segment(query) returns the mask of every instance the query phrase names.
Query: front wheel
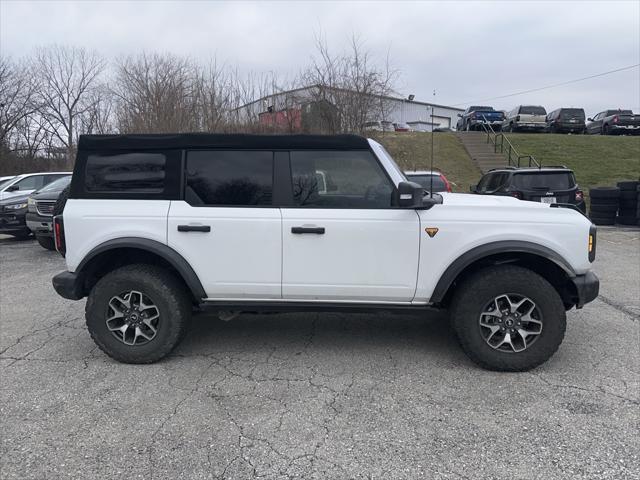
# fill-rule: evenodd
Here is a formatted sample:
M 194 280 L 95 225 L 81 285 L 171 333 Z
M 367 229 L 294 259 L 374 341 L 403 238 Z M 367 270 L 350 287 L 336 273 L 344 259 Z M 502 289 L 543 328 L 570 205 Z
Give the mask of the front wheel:
M 185 335 L 191 314 L 191 305 L 188 294 L 183 284 L 170 273 L 162 268 L 149 265 L 138 264 L 125 266 L 112 271 L 99 280 L 89 294 L 85 310 L 87 327 L 91 336 L 100 349 L 119 362 L 138 364 L 158 361 L 170 353 Z
M 460 284 L 454 296 L 451 312 L 452 325 L 463 349 L 469 358 L 485 369 L 500 371 L 527 371 L 547 361 L 557 350 L 563 339 L 566 326 L 566 315 L 562 300 L 552 285 L 533 271 L 517 266 L 497 266 L 487 268 L 475 273 Z

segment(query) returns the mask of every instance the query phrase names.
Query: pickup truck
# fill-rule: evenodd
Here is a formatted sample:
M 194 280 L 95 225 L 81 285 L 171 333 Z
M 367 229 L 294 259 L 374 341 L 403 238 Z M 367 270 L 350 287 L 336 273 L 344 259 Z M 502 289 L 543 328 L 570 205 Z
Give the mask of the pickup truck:
M 496 111 L 493 107 L 487 106 L 469 106 L 462 114 L 458 114 L 459 119 L 457 123 L 457 131 L 470 131 L 481 130 L 483 124 L 491 125 L 494 130 L 500 130 L 505 117 L 504 113 L 500 111 Z
M 599 113 L 592 118 L 588 118 L 588 122 L 586 126 L 587 133 L 592 134 L 612 135 L 619 134 L 640 134 L 640 114 L 635 114 L 630 110 L 607 110 Z
M 556 204 L 523 202 L 511 197 L 426 193 L 422 185 L 409 181 L 381 143 L 358 136 L 169 134 L 165 135 L 81 135 L 68 199 L 62 215 L 53 217 L 56 250 L 65 254 L 67 270 L 52 278 L 57 294 L 75 301 L 87 297 L 85 312 L 89 333 L 99 348 L 116 360 L 131 363 L 152 363 L 168 355 L 185 335 L 193 311 L 211 311 L 228 320 L 240 312 L 393 312 L 426 314 L 433 309 L 448 309 L 454 332 L 467 355 L 484 368 L 506 371 L 526 371 L 546 361 L 560 345 L 565 333 L 567 309 L 580 308 L 597 297 L 599 281 L 590 268 L 596 253 L 596 229 L 579 211 Z

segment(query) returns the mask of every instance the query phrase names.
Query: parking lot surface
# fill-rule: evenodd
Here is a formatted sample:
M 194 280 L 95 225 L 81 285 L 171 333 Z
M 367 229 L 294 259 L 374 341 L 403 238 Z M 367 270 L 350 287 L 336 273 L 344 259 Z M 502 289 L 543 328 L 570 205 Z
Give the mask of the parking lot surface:
M 64 269 L 63 258 L 29 241 L 0 240 L 0 415 L 0 479 L 223 479 L 461 478 L 465 479 L 640 478 L 639 440 L 640 238 L 639 230 L 600 229 L 595 270 L 601 278 L 601 296 L 582 310 L 569 312 L 566 338 L 554 358 L 533 372 L 512 374 L 481 371 L 462 354 L 447 326 L 445 315 L 327 314 L 244 315 L 227 323 L 210 316 L 195 317 L 191 332 L 170 358 L 148 367 L 114 363 L 95 347 L 84 326 L 84 302 L 65 301 L 52 291 L 50 276 Z

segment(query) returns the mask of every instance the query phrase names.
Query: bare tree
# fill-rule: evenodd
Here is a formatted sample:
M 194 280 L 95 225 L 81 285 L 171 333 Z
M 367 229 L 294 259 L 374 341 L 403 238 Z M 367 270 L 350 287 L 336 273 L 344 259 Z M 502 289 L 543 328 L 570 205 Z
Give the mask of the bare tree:
M 7 149 L 11 135 L 21 122 L 34 112 L 36 106 L 34 100 L 34 94 L 36 90 L 36 83 L 30 75 L 26 66 L 21 63 L 15 63 L 10 58 L 0 57 L 0 149 Z
M 332 133 L 339 131 L 350 132 L 361 132 L 366 121 L 385 120 L 390 108 L 389 96 L 393 93 L 394 82 L 398 79 L 398 72 L 390 67 L 388 54 L 384 66 L 377 64 L 358 38 L 353 35 L 348 51 L 340 54 L 332 54 L 324 40 L 320 36 L 316 40 L 316 47 L 318 56 L 302 74 L 305 83 L 312 88 L 312 96 L 315 101 L 326 105 L 325 111 L 318 110 L 323 117 L 324 128 Z
M 117 101 L 116 116 L 119 130 L 124 132 L 139 133 L 184 132 L 197 130 L 196 103 L 197 94 L 196 81 L 196 67 L 189 60 L 168 54 L 144 54 L 133 57 L 128 57 L 120 60 L 117 64 L 113 93 Z
M 97 53 L 88 51 L 82 48 L 55 46 L 37 49 L 33 63 L 34 75 L 39 80 L 39 87 L 37 93 L 37 98 L 41 115 L 45 119 L 49 133 L 66 149 L 68 161 L 73 157 L 77 137 L 81 132 L 81 118 L 94 107 L 94 91 L 99 85 L 100 76 L 107 64 Z

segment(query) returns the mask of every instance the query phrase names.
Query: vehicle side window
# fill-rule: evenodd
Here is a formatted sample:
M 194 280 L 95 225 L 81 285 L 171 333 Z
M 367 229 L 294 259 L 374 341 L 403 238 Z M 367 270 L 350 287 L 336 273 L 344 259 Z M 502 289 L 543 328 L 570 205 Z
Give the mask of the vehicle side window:
M 67 175 L 59 174 L 61 175 L 47 175 L 43 176 L 43 186 L 45 186 Z
M 161 193 L 165 185 L 165 177 L 166 157 L 164 153 L 137 152 L 111 155 L 90 154 L 87 159 L 85 170 L 85 183 L 87 192 L 124 192 L 147 193 Z
M 30 176 L 23 179 L 14 184 L 14 185 L 18 187 L 18 191 L 37 190 L 43 186 L 43 176 L 39 175 L 33 175 L 35 176 Z
M 487 191 L 491 192 L 496 190 L 501 187 L 504 183 L 508 174 L 504 173 L 495 173 L 497 174 L 493 174 L 491 179 L 487 186 Z
M 491 180 L 491 178 L 495 175 L 491 174 L 486 174 L 488 175 L 483 176 L 477 186 L 476 191 L 483 193 L 487 191 L 487 186 Z
M 394 186 L 388 178 L 371 152 L 367 151 L 292 151 L 290 155 L 291 163 L 293 196 L 294 204 L 302 207 L 323 208 L 391 208 Z M 318 182 L 319 172 L 323 176 L 324 186 Z
M 187 153 L 186 172 L 185 200 L 191 205 L 242 206 L 261 206 L 272 205 L 274 160 L 272 151 L 192 151 Z

